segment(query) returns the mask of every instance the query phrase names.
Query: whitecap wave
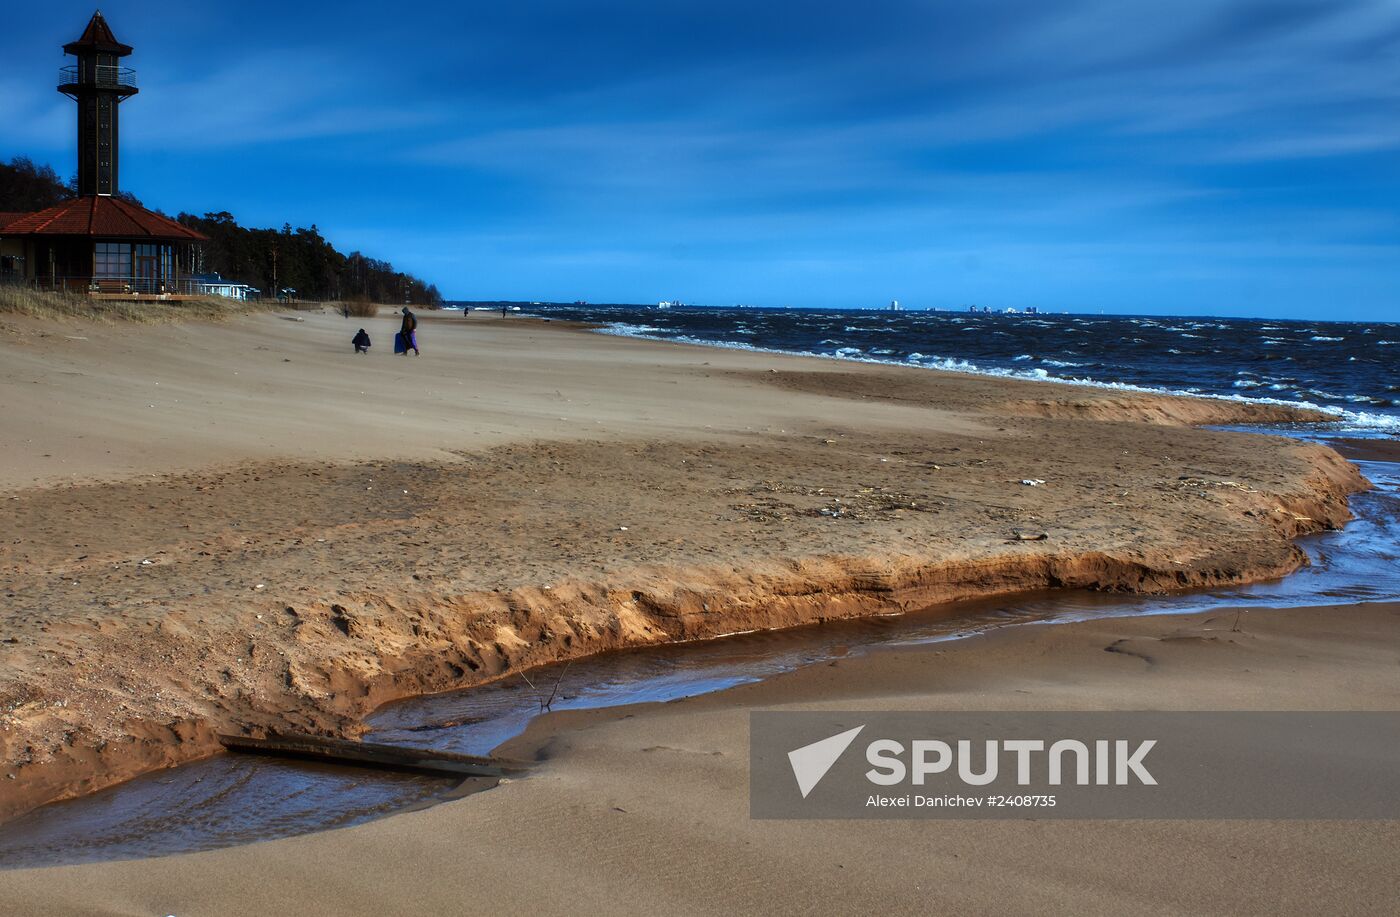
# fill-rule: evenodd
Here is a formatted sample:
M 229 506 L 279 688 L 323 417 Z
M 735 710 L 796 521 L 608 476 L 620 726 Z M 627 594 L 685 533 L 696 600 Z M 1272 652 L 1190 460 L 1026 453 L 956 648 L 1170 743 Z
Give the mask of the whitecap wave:
M 682 334 L 656 335 L 664 329 L 616 322 L 595 330 L 599 333 L 764 353 L 784 354 L 890 365 L 912 364 L 926 368 L 984 376 L 1053 382 L 1111 390 L 1203 398 L 1253 404 L 1267 404 L 1315 411 L 1332 417 L 1339 432 L 1375 432 L 1400 433 L 1400 416 L 1348 409 L 1309 401 L 1224 393 L 1213 393 L 1065 376 L 1052 375 L 1043 368 L 1020 370 L 981 366 L 968 360 L 913 352 L 902 360 L 866 355 L 836 355 L 758 346 L 743 342 L 710 340 Z M 1285 391 L 1291 387 L 1276 383 L 1267 386 L 1272 390 Z
M 664 333 L 666 329 L 654 326 L 621 322 L 612 322 L 597 330 L 601 333 L 612 334 L 624 336 L 646 336 Z

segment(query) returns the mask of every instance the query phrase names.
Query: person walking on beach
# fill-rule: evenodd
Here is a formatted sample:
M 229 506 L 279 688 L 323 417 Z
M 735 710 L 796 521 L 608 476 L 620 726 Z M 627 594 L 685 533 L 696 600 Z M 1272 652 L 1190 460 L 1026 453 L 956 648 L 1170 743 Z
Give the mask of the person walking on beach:
M 356 353 L 368 353 L 369 349 L 371 345 L 371 341 L 365 329 L 361 328 L 352 340 Z
M 502 318 L 507 318 L 507 305 L 503 303 L 501 309 Z
M 399 335 L 401 349 L 396 347 L 396 352 L 406 355 L 410 349 L 414 352 L 415 356 L 421 355 L 416 340 L 417 318 L 406 305 L 402 310 L 403 318 Z

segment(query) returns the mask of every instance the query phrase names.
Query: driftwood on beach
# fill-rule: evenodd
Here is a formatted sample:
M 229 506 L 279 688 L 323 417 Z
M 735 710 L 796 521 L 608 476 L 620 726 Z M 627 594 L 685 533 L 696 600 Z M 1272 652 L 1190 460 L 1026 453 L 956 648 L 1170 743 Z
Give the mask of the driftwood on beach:
M 239 736 L 221 735 L 218 741 L 229 751 L 317 761 L 386 770 L 402 770 L 453 776 L 501 777 L 524 770 L 522 764 L 493 758 L 375 743 L 369 743 L 301 734 L 283 734 L 263 739 Z

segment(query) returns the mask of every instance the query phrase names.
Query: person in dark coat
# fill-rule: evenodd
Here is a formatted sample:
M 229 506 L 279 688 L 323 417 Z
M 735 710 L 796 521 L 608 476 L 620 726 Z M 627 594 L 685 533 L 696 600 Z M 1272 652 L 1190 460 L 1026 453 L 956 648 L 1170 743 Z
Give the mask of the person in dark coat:
M 400 332 L 403 348 L 402 352 L 405 356 L 410 348 L 416 355 L 420 355 L 416 339 L 417 318 L 406 305 L 402 310 L 403 318 Z
M 371 345 L 371 340 L 365 329 L 361 328 L 352 340 L 356 353 L 367 353 Z

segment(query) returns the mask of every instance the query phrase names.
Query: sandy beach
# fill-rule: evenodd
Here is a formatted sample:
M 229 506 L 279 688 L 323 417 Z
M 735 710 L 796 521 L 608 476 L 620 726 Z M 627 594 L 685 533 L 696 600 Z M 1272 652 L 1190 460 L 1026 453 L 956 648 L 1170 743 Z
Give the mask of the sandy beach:
M 115 13 L 29 9 L 0 28 L 0 512 L 0 917 L 282 915 L 1192 915 L 1400 914 L 1400 243 L 1396 57 L 1400 3 L 834 3 L 813 11 L 770 4 L 414 4 L 370 15 L 336 4 L 195 3 L 171 11 L 127 2 Z
M 1355 467 L 1328 447 L 1191 426 L 1316 419 L 1291 408 L 1132 393 L 616 338 L 559 323 L 426 313 L 420 358 L 387 353 L 395 318 L 351 319 L 314 311 L 147 327 L 0 317 L 1 438 L 0 581 L 6 596 L 0 663 L 0 818 L 217 751 L 216 734 L 298 730 L 354 737 L 366 712 L 396 697 L 469 686 L 529 667 L 611 649 L 919 608 L 1021 590 L 1066 587 L 1149 593 L 1280 577 L 1306 561 L 1292 538 L 1345 524 L 1348 495 L 1367 487 Z M 809 702 L 934 705 L 933 709 L 1291 707 L 1395 709 L 1394 607 L 1253 615 L 1244 636 L 1170 638 L 1209 621 L 1165 618 L 1017 630 L 950 649 L 874 656 L 636 715 L 549 716 L 520 741 L 518 752 L 547 760 L 541 773 L 459 802 L 349 830 L 191 857 L 0 875 L 0 883 L 26 913 L 226 913 L 275 910 L 292 900 L 306 913 L 375 913 L 417 902 L 430 912 L 597 906 L 651 913 L 668 900 L 684 911 L 848 909 L 878 893 L 970 913 L 1022 907 L 1078 912 L 1191 911 L 1225 893 L 1237 912 L 1279 912 L 1281 858 L 1327 857 L 1331 878 L 1358 881 L 1395 836 L 1379 825 L 957 825 L 938 838 L 898 824 L 833 831 L 749 823 L 743 810 L 746 709 Z M 1147 672 L 1101 649 L 1109 636 L 1160 643 Z M 350 354 L 349 337 L 363 324 L 377 342 L 370 356 Z M 1130 856 L 1169 863 L 1119 883 Z M 900 868 L 874 869 L 897 839 Z
M 1400 605 L 1246 612 L 1237 630 L 1231 614 L 1152 617 L 1011 628 L 952 644 L 869 654 L 725 692 L 662 705 L 546 715 L 504 752 L 541 761 L 531 776 L 455 802 L 343 830 L 201 854 L 56 869 L 0 872 L 0 891 L 14 913 L 206 915 L 295 912 L 310 915 L 433 913 L 807 914 L 859 912 L 993 914 L 1391 914 L 1400 885 L 1392 863 L 1400 832 L 1394 822 L 1176 821 L 771 822 L 748 817 L 748 712 L 753 709 L 1078 710 L 1101 709 L 1396 709 L 1400 702 Z M 1116 643 L 1135 653 L 1103 652 Z

